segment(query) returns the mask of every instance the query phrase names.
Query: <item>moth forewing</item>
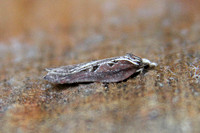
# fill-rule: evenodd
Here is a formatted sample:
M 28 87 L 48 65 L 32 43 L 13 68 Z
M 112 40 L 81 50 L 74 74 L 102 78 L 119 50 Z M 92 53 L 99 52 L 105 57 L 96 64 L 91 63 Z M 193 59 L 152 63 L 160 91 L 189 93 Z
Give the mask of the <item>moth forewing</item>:
M 111 65 L 109 64 L 105 64 L 99 67 L 100 68 L 96 70 L 96 73 L 100 73 L 99 77 L 97 78 L 100 79 L 100 82 L 117 82 L 122 81 L 126 79 L 136 72 L 136 71 L 139 67 L 140 66 L 131 63 L 131 62 L 125 60 L 121 60 L 116 63 Z
M 117 82 L 122 81 L 126 79 L 135 73 L 136 73 L 143 70 L 146 65 L 153 66 L 157 63 L 154 64 L 150 62 L 150 61 L 146 59 L 142 59 L 132 54 L 128 54 L 124 56 L 110 58 L 101 60 L 93 61 L 86 63 L 79 64 L 75 65 L 65 66 L 57 68 L 50 69 L 46 69 L 48 72 L 46 76 L 44 78 L 48 81 L 57 84 L 73 83 L 92 82 Z

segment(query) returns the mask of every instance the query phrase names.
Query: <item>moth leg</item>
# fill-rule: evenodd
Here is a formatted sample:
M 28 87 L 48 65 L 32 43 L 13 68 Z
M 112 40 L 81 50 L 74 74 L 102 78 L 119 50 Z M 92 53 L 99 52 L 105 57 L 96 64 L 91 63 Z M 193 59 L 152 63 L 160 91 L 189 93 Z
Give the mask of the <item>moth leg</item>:
M 143 73 L 144 69 L 145 68 L 141 68 L 136 71 L 136 72 Z
M 108 85 L 110 83 L 103 82 L 103 84 L 102 84 L 105 89 L 107 90 L 109 88 Z

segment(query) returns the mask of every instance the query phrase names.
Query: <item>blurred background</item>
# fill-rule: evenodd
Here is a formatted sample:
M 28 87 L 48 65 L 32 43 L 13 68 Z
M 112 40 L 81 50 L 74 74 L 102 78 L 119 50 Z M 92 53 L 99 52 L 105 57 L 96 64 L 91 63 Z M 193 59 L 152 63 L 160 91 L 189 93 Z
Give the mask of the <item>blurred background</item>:
M 183 133 L 193 132 L 196 133 L 200 132 L 199 126 L 200 122 L 199 112 L 200 106 L 200 85 L 199 67 L 200 51 L 200 0 L 147 0 L 143 1 L 135 0 L 44 0 L 0 0 L 0 132 L 109 132 L 161 132 L 166 133 L 170 132 Z M 93 60 L 122 55 L 129 52 L 156 62 L 160 65 L 156 70 L 121 83 L 115 84 L 110 84 L 106 87 L 99 83 L 88 84 L 56 86 L 44 81 L 42 77 L 46 74 L 45 68 L 79 63 Z
M 103 1 L 95 0 L 90 0 L 86 1 L 82 0 L 77 0 L 73 1 L 65 0 L 56 1 L 52 0 L 45 0 L 41 1 L 37 0 L 19 0 L 15 1 L 11 0 L 5 1 L 2 0 L 0 7 L 0 40 L 6 40 L 14 38 L 22 38 L 25 40 L 31 40 L 31 39 L 43 36 L 53 40 L 53 41 L 58 40 L 56 45 L 72 45 L 74 40 L 78 40 L 74 36 L 85 38 L 91 34 L 106 33 L 106 37 L 115 36 L 112 34 L 119 34 L 123 31 L 124 34 L 129 33 L 136 33 L 142 30 L 150 32 L 155 26 L 164 25 L 166 26 L 171 25 L 175 27 L 174 31 L 186 28 L 189 24 L 197 22 L 199 19 L 198 10 L 199 0 L 174 0 L 164 1 L 153 0 L 147 1 L 129 0 L 125 1 L 119 0 L 101 0 Z M 172 18 L 176 16 L 176 20 Z
M 199 0 L 165 0 L 161 1 L 157 0 L 142 1 L 134 0 L 125 0 L 127 1 L 119 0 L 86 0 L 88 1 L 80 0 L 71 1 L 67 0 L 60 0 L 55 2 L 54 0 L 46 0 L 42 1 L 36 0 L 19 0 L 15 1 L 11 0 L 6 1 L 2 0 L 0 6 L 0 37 L 1 45 L 7 45 L 19 42 L 19 45 L 23 44 L 28 45 L 35 45 L 28 49 L 35 47 L 41 49 L 41 45 L 48 45 L 48 47 L 52 47 L 53 53 L 51 52 L 53 58 L 55 53 L 56 59 L 63 54 L 68 53 L 73 57 L 77 54 L 70 53 L 75 46 L 81 47 L 79 51 L 84 51 L 88 52 L 88 50 L 96 55 L 95 51 L 101 47 L 110 56 L 121 54 L 128 52 L 135 52 L 136 55 L 138 50 L 131 50 L 118 48 L 115 47 L 120 47 L 124 45 L 131 45 L 138 49 L 137 46 L 140 40 L 151 35 L 153 43 L 146 44 L 145 47 L 141 46 L 140 48 L 154 47 L 158 45 L 166 45 L 152 38 L 161 36 L 166 39 L 170 39 L 171 31 L 172 30 L 178 33 L 188 33 L 188 27 L 197 28 L 199 23 Z M 111 55 L 108 47 L 113 47 L 122 52 L 116 53 L 112 52 Z M 1 46 L 1 49 L 8 49 Z M 171 39 L 166 42 L 170 43 Z

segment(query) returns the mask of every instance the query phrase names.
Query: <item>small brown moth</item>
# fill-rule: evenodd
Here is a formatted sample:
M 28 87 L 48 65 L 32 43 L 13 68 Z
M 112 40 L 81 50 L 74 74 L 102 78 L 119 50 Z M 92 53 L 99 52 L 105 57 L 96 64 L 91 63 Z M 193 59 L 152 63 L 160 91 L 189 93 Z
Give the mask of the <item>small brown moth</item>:
M 101 60 L 93 61 L 86 63 L 64 66 L 56 68 L 48 68 L 45 70 L 49 72 L 47 74 L 44 78 L 44 79 L 52 83 L 59 84 L 84 83 L 82 82 L 103 82 L 107 83 L 112 82 L 117 82 L 122 81 L 130 77 L 130 76 L 139 72 L 141 72 L 145 69 L 150 68 L 157 66 L 157 64 L 151 62 L 147 59 L 141 58 L 129 53 L 124 56 L 115 57 Z

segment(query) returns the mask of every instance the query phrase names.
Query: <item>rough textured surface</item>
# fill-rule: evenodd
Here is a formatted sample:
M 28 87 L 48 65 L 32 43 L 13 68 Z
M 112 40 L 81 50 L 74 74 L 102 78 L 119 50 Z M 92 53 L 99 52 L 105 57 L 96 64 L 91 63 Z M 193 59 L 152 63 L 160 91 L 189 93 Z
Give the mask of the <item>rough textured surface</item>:
M 83 0 L 71 1 L 67 0 L 59 1 L 48 0 L 38 1 L 19 0 L 17 1 L 1 1 L 0 8 L 0 108 L 0 132 L 4 133 L 15 132 L 46 132 L 50 133 L 57 132 L 103 132 L 107 133 L 114 132 L 124 133 L 135 132 L 166 132 L 186 133 L 191 132 L 196 133 L 200 133 L 200 72 L 199 68 L 200 62 L 200 27 L 199 6 L 200 2 L 197 0 L 190 1 L 172 0 L 151 0 L 145 1 L 129 0 L 125 1 L 121 0 Z M 55 67 L 110 57 L 123 55 L 129 52 L 138 56 L 149 59 L 158 63 L 160 65 L 154 70 L 149 72 L 144 75 L 139 75 L 124 82 L 105 85 L 97 83 L 70 85 L 53 85 L 43 80 L 45 73 L 44 68 Z

